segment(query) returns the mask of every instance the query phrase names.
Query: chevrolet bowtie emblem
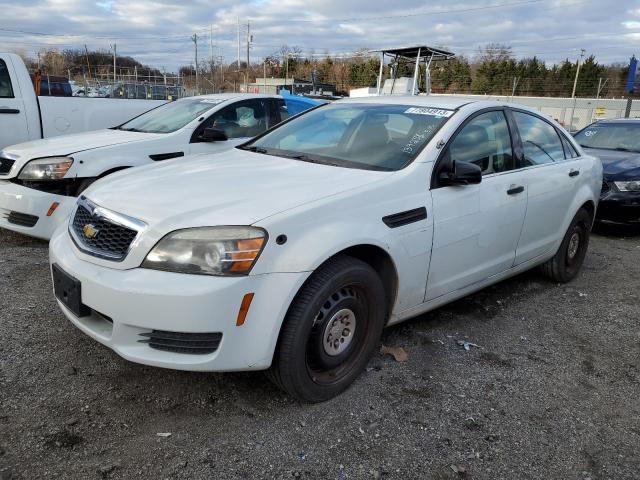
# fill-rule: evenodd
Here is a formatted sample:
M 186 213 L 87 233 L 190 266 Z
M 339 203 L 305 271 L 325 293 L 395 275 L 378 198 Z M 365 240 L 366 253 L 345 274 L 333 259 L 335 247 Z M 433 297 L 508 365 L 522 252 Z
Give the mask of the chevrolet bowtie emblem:
M 91 239 L 95 238 L 98 235 L 99 231 L 94 225 L 90 224 L 86 224 L 83 228 L 83 233 L 86 238 Z

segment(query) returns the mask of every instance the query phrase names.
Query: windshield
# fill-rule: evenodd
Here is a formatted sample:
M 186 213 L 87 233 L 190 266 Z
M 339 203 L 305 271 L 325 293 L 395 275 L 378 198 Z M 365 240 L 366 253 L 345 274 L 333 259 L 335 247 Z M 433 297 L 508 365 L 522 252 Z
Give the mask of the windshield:
M 151 133 L 170 133 L 178 130 L 197 118 L 218 104 L 223 100 L 199 99 L 193 99 L 183 99 L 165 104 L 141 115 L 129 121 L 117 128 L 122 130 Z
M 266 154 L 282 156 L 299 160 L 345 167 L 389 171 L 401 169 L 412 161 L 438 130 L 455 111 L 450 110 L 402 105 L 335 103 L 318 108 L 291 120 L 241 148 Z
M 582 147 L 627 151 L 640 152 L 640 123 L 601 123 L 592 125 L 577 133 L 574 137 Z

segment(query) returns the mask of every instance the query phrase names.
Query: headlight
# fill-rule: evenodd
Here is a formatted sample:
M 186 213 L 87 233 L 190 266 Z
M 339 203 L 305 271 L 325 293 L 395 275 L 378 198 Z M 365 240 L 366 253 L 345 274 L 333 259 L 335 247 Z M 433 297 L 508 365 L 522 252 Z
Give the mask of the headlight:
M 143 262 L 142 267 L 152 269 L 182 273 L 229 276 L 234 275 L 247 275 L 252 268 L 266 243 L 267 235 L 265 231 L 259 228 L 238 226 L 223 226 L 219 227 L 207 227 L 178 230 L 167 235 L 154 247 Z
M 73 164 L 73 159 L 69 157 L 52 157 L 34 160 L 27 163 L 20 173 L 18 177 L 21 180 L 28 180 L 32 181 L 45 180 L 57 180 L 62 179 Z
M 626 192 L 627 191 L 640 191 L 640 180 L 634 180 L 630 181 L 624 181 L 620 182 L 618 181 L 614 182 L 618 190 Z

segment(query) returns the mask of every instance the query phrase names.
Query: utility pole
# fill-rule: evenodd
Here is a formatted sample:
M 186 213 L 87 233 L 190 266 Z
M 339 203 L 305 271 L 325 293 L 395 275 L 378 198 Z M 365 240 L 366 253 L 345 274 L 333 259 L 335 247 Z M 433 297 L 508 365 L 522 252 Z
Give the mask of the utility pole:
M 194 33 L 192 37 L 192 41 L 194 42 L 195 50 L 195 85 L 196 95 L 199 94 L 198 73 L 198 60 L 197 43 L 198 37 L 196 33 Z
M 116 46 L 117 48 L 115 41 L 113 45 L 111 45 L 113 52 L 113 66 L 114 70 L 113 75 L 113 80 L 114 86 L 115 88 L 116 78 Z
M 579 59 L 578 57 L 576 75 L 574 81 L 573 89 L 571 98 L 575 98 L 576 91 L 578 79 L 582 61 L 582 59 L 584 56 L 586 50 L 585 49 L 581 49 L 581 53 Z
M 596 99 L 599 99 L 600 95 L 602 91 L 606 85 L 609 79 L 610 78 L 605 79 L 604 83 L 602 83 L 602 77 L 599 78 L 599 82 Z
M 289 52 L 287 52 L 286 55 L 286 59 L 285 78 L 285 89 L 286 89 L 288 82 L 288 77 L 289 59 Z
M 246 83 L 248 87 L 248 81 L 250 65 L 250 45 L 252 41 L 252 38 L 250 32 L 250 23 L 248 20 L 247 25 L 247 29 L 246 48 L 247 62 L 246 69 L 247 73 L 246 78 Z
M 240 57 L 240 21 L 238 16 L 237 19 L 237 67 L 239 72 L 241 66 Z
M 575 96 L 576 92 L 577 84 L 582 61 L 586 50 L 581 48 L 581 54 L 577 61 L 577 65 L 576 74 L 574 81 L 573 89 L 572 94 L 573 103 L 571 116 L 569 124 L 569 129 L 571 132 L 573 125 L 573 121 L 575 112 L 576 102 L 577 100 Z
M 515 95 L 515 92 L 517 88 L 519 81 L 519 77 L 514 77 L 513 80 L 512 92 L 511 96 L 511 100 L 512 102 Z
M 209 64 L 210 69 L 211 83 L 214 89 L 214 94 L 215 92 L 214 77 L 214 71 L 213 48 L 213 26 L 214 25 L 210 24 L 210 28 L 209 49 Z
M 88 74 L 90 78 L 91 76 L 91 70 L 89 61 L 88 50 L 86 43 L 84 46 L 85 48 L 86 62 L 87 60 Z M 40 61 L 40 54 L 38 54 L 38 58 Z

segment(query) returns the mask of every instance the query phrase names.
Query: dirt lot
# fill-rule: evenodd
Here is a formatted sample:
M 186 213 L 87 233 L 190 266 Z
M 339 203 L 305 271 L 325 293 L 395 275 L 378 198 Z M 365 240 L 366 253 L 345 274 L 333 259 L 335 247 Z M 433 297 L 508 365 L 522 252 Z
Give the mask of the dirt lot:
M 0 479 L 71 478 L 331 478 L 616 479 L 640 479 L 640 237 L 594 236 L 581 277 L 566 286 L 549 283 L 534 273 L 525 274 L 402 325 L 386 330 L 384 345 L 405 347 L 410 358 L 403 364 L 386 355 L 374 358 L 360 380 L 344 395 L 322 405 L 297 404 L 274 388 L 261 374 L 201 374 L 169 371 L 130 364 L 73 328 L 59 312 L 52 297 L 45 244 L 0 231 Z M 466 340 L 478 345 L 466 352 L 457 341 Z

